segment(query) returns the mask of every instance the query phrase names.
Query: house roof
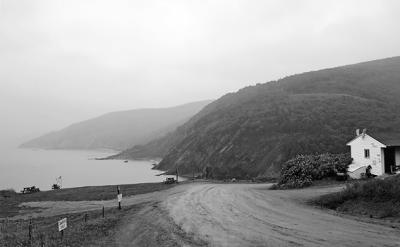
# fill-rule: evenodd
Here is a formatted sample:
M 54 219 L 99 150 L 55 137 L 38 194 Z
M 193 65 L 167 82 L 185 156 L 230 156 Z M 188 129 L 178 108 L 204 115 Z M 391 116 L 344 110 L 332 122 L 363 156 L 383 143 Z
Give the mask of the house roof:
M 346 145 L 350 145 L 351 141 L 352 142 L 361 136 L 362 135 L 357 135 L 359 136 L 356 136 L 351 140 L 346 143 Z
M 370 138 L 371 138 L 377 141 L 377 142 L 381 142 L 379 143 L 384 147 L 388 146 L 386 145 L 379 140 L 368 134 L 364 134 L 367 136 Z M 359 138 L 360 138 L 364 135 L 363 134 L 359 134 L 361 135 L 356 136 L 350 141 L 345 145 L 349 145 L 350 146 L 352 142 Z
M 400 133 L 372 133 L 374 134 L 370 134 L 370 136 L 387 146 L 400 146 Z
M 385 145 L 386 146 L 400 146 L 400 133 L 367 133 L 367 135 Z M 361 136 L 360 134 L 359 136 L 357 136 L 347 143 L 347 145 L 348 145 L 355 140 Z

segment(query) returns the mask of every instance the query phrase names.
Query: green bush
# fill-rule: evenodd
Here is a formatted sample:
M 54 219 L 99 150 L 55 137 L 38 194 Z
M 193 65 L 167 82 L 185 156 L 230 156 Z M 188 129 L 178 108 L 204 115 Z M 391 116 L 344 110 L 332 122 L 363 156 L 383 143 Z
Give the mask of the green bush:
M 278 185 L 281 188 L 300 188 L 308 186 L 312 184 L 314 180 L 320 180 L 322 179 L 336 176 L 337 173 L 346 173 L 348 166 L 352 160 L 349 154 L 333 154 L 325 153 L 327 154 L 309 155 L 300 155 L 295 158 L 288 161 L 282 166 L 280 178 Z

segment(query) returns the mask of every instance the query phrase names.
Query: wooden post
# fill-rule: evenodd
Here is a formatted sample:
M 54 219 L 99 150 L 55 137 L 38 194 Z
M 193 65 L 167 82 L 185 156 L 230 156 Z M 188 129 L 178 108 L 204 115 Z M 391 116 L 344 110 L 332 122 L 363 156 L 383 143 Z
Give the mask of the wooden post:
M 32 239 L 32 219 L 30 219 L 28 229 L 29 234 L 28 232 L 29 240 L 30 242 Z
M 85 213 L 84 217 L 84 221 L 86 224 L 88 216 L 87 213 Z
M 120 186 L 117 186 L 117 198 L 120 193 Z M 118 199 L 118 209 L 121 210 L 121 203 Z
M 176 183 L 178 183 L 178 168 L 176 168 Z
M 102 217 L 105 218 L 105 209 L 103 205 L 102 212 Z
M 43 247 L 44 247 L 44 235 L 42 232 L 40 235 L 40 246 Z
M 61 242 L 63 240 L 64 230 L 62 230 L 60 231 L 61 237 Z

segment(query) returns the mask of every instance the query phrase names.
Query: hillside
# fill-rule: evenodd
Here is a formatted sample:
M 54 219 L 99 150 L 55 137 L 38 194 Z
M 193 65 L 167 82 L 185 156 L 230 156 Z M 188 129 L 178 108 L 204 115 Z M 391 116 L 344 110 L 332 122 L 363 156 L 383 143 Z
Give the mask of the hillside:
M 90 149 L 107 148 L 111 149 L 122 150 L 139 144 L 143 144 L 160 137 L 173 130 L 178 126 L 182 124 L 212 101 L 201 101 L 169 108 L 149 109 L 141 109 L 108 113 L 99 117 L 78 123 L 73 124 L 59 131 L 53 132 L 32 140 L 21 145 L 21 147 L 53 149 Z
M 235 93 L 228 94 L 210 104 L 174 132 L 160 139 L 143 146 L 137 146 L 123 153 L 125 157 L 163 156 L 163 160 L 158 164 L 157 169 L 174 171 L 177 166 L 182 173 L 203 172 L 206 168 L 215 177 L 255 177 L 259 176 L 274 177 L 278 176 L 282 163 L 299 154 L 326 153 L 324 152 L 339 153 L 349 151 L 345 144 L 354 136 L 356 128 L 366 128 L 374 132 L 397 133 L 400 122 L 400 57 L 385 59 L 294 75 L 279 80 L 244 88 Z

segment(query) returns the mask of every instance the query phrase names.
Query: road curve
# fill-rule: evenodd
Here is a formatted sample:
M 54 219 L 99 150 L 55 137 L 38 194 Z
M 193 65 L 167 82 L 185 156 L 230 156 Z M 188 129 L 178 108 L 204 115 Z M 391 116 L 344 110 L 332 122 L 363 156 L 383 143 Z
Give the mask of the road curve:
M 168 196 L 162 203 L 176 224 L 189 234 L 211 246 L 400 246 L 400 231 L 387 226 L 359 221 L 349 218 L 340 217 L 326 211 L 307 206 L 303 201 L 311 197 L 337 190 L 339 188 L 314 188 L 301 190 L 279 191 L 270 191 L 267 185 L 245 184 L 195 184 L 184 190 Z

